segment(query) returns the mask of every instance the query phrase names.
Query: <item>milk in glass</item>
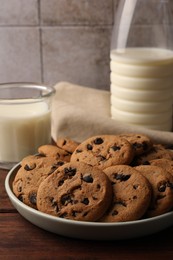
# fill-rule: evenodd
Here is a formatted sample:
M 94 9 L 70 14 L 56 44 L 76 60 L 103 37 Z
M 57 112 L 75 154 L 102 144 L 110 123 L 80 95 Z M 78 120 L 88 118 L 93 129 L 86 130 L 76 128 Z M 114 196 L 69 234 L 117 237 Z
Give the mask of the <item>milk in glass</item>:
M 23 157 L 37 152 L 37 148 L 41 145 L 50 143 L 51 139 L 51 119 L 50 110 L 45 102 L 31 103 L 22 104 L 26 100 L 19 101 L 15 104 L 9 104 L 1 102 L 0 107 L 0 162 L 16 162 L 20 161 Z

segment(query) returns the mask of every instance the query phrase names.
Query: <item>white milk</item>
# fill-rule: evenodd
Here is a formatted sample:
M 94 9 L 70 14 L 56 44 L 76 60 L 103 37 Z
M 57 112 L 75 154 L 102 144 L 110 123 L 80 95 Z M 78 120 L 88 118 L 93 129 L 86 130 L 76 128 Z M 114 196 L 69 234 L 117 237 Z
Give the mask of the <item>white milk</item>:
M 173 51 L 163 49 L 149 48 L 127 48 L 124 52 L 121 50 L 111 52 L 111 61 L 110 65 L 111 69 L 111 76 L 110 74 L 111 85 L 110 89 L 111 93 L 111 108 L 112 118 L 125 122 L 133 124 L 142 125 L 154 129 L 161 129 L 162 124 L 165 125 L 164 130 L 170 131 L 172 126 L 172 104 L 173 82 Z M 150 118 L 156 118 L 156 117 L 160 119 L 156 121 Z M 165 119 L 168 122 L 165 124 Z
M 16 162 L 20 161 L 23 157 L 27 155 L 36 153 L 39 146 L 43 144 L 50 143 L 51 139 L 51 125 L 50 110 L 45 102 L 38 102 L 40 103 L 20 104 L 6 104 L 0 105 L 0 162 Z

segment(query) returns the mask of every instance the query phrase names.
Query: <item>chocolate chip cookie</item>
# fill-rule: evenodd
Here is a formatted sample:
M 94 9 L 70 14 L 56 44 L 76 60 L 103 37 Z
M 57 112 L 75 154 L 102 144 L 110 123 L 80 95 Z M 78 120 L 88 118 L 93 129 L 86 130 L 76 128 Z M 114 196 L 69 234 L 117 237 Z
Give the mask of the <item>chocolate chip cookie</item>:
M 18 171 L 16 175 L 12 185 L 14 194 L 15 194 L 17 198 L 23 202 L 25 204 L 33 208 L 37 209 L 36 203 L 37 199 L 37 191 L 40 184 L 45 178 L 54 172 L 57 168 L 65 163 L 64 161 L 55 159 L 54 157 L 50 157 L 39 155 L 34 155 L 32 156 L 28 156 L 22 160 L 20 169 Z
M 95 136 L 88 139 L 81 143 L 72 154 L 71 159 L 72 162 L 84 162 L 93 166 L 96 166 L 101 169 L 104 169 L 110 166 L 120 164 L 129 164 L 132 160 L 134 156 L 134 149 L 133 149 L 131 144 L 125 139 L 121 137 L 113 135 L 101 135 L 99 136 Z
M 147 178 L 150 183 L 152 187 L 152 197 L 151 202 L 149 208 L 146 213 L 146 217 L 152 217 L 160 215 L 167 212 L 173 208 L 173 176 L 167 172 L 167 171 L 162 168 L 157 166 L 147 165 L 143 165 L 135 167 L 143 176 Z
M 83 163 L 74 162 L 70 162 L 60 167 L 52 174 L 43 181 L 39 187 L 37 195 L 37 204 L 38 210 L 42 211 L 42 212 L 62 218 L 84 221 L 97 221 L 105 212 L 109 206 L 111 202 L 112 198 L 112 187 L 110 182 L 108 178 L 104 172 L 99 169 Z
M 130 221 L 140 219 L 144 215 L 147 210 L 151 200 L 151 187 L 147 179 L 141 175 L 138 171 L 131 167 L 127 165 L 115 165 L 117 166 L 112 166 L 105 169 L 104 171 L 109 178 L 112 184 L 113 192 L 113 199 L 111 205 L 108 210 L 105 214 L 100 220 L 102 222 L 119 222 Z

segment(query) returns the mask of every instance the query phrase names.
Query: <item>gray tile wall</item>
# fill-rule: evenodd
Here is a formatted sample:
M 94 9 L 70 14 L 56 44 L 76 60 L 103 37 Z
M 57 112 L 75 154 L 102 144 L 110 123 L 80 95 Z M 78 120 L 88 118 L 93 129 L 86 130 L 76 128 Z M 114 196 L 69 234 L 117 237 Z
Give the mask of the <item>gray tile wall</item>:
M 25 81 L 42 83 L 52 85 L 60 81 L 70 81 L 74 83 L 101 89 L 109 89 L 109 58 L 111 33 L 113 22 L 114 11 L 117 7 L 119 0 L 0 0 L 0 83 L 19 81 Z
M 113 0 L 28 0 L 0 0 L 0 83 L 19 81 L 32 81 L 52 85 L 60 81 L 70 81 L 74 83 L 89 86 L 96 88 L 109 89 L 109 58 L 110 38 L 113 21 Z

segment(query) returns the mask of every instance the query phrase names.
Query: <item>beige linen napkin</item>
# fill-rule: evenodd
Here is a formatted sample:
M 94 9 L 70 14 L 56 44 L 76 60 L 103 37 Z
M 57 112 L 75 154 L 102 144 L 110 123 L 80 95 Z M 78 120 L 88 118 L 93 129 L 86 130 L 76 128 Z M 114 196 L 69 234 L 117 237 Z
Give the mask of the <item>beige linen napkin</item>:
M 110 112 L 110 92 L 108 91 L 99 90 L 77 85 L 66 82 L 60 82 L 54 86 L 56 93 L 53 100 L 52 107 L 52 136 L 55 141 L 59 137 L 68 137 L 80 142 L 91 136 L 103 134 L 110 134 L 133 133 L 142 133 L 148 135 L 154 142 L 166 144 L 170 145 L 173 144 L 173 133 L 169 132 L 152 130 L 141 127 L 137 127 L 132 125 L 128 125 L 118 121 L 111 119 Z

